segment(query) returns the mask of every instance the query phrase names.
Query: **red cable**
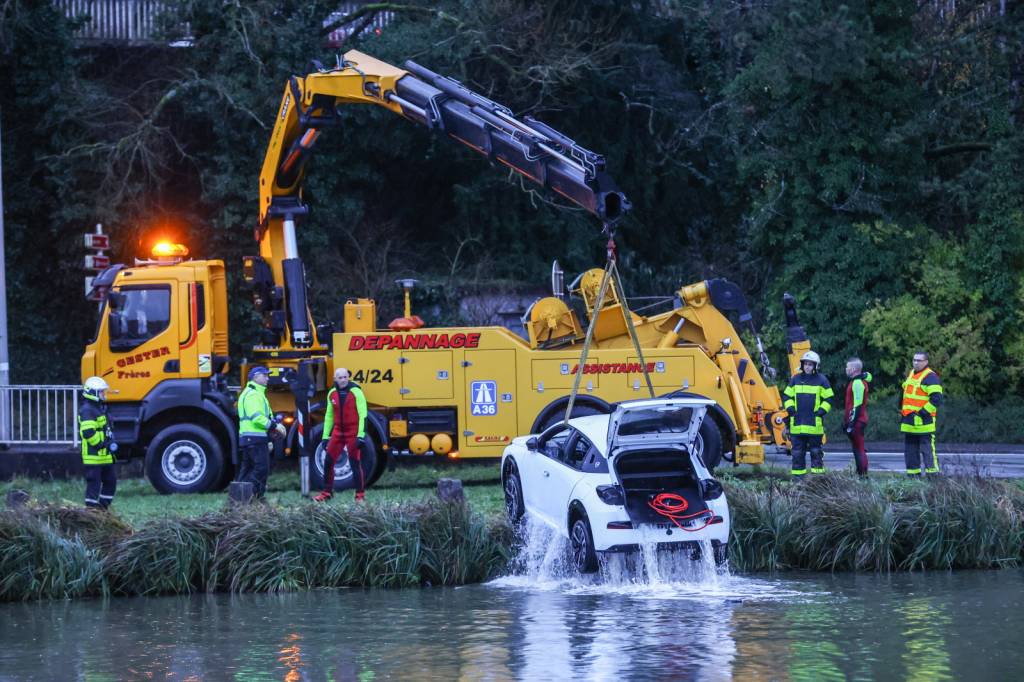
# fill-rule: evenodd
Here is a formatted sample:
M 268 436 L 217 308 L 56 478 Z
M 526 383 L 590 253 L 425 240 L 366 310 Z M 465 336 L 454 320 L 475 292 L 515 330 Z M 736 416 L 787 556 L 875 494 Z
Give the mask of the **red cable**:
M 647 502 L 649 507 L 657 513 L 669 519 L 680 529 L 687 532 L 697 532 L 709 526 L 713 516 L 712 512 L 707 509 L 688 515 L 683 513 L 688 509 L 689 505 L 686 499 L 680 495 L 673 493 L 659 493 Z M 705 515 L 708 517 L 706 523 L 698 528 L 687 528 L 680 524 L 680 520 L 694 519 Z

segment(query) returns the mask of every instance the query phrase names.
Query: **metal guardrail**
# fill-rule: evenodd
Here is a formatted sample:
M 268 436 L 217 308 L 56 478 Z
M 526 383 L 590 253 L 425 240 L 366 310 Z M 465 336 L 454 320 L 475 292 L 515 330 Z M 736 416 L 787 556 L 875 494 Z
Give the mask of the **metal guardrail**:
M 81 389 L 80 385 L 10 385 L 0 387 L 0 444 L 45 444 L 78 446 L 79 442 L 77 423 L 78 402 Z

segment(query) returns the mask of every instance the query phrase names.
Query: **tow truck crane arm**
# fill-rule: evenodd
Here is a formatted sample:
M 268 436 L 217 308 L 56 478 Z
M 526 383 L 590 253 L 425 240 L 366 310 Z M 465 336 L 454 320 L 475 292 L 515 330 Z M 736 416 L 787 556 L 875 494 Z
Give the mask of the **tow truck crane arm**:
M 271 337 L 266 341 L 282 350 L 303 349 L 326 351 L 316 334 L 307 304 L 304 268 L 296 247 L 295 222 L 309 210 L 302 202 L 302 184 L 305 166 L 322 131 L 340 123 L 339 106 L 349 104 L 371 104 L 380 106 L 468 147 L 585 209 L 609 227 L 620 221 L 631 205 L 606 172 L 604 157 L 578 145 L 569 137 L 530 117 L 518 118 L 506 107 L 472 91 L 455 80 L 437 74 L 409 60 L 403 70 L 357 51 L 348 51 L 332 69 L 313 62 L 313 70 L 305 76 L 288 79 L 260 175 L 259 223 L 256 231 L 261 257 L 246 258 L 246 278 L 254 287 L 254 296 Z

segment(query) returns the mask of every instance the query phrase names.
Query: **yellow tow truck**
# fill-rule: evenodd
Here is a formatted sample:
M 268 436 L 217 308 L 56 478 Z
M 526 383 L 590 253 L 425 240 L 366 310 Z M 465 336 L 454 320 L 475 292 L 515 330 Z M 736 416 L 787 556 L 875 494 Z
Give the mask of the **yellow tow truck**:
M 244 275 L 264 324 L 261 342 L 251 350 L 249 361 L 272 367 L 269 396 L 274 410 L 287 414 L 292 429 L 277 455 L 296 454 L 298 440 L 320 441 L 315 418 L 300 434 L 294 389 L 305 385 L 314 406 L 321 405 L 335 367 L 348 366 L 372 406 L 362 464 L 371 483 L 382 473 L 390 456 L 430 454 L 464 458 L 497 457 L 510 438 L 560 418 L 576 372 L 581 372 L 581 389 L 573 414 L 606 409 L 614 401 L 643 396 L 644 376 L 624 327 L 627 316 L 635 323 L 655 390 L 706 396 L 716 400 L 715 426 L 702 433 L 709 463 L 730 452 L 738 462 L 761 462 L 765 447 L 784 446 L 778 390 L 766 383 L 723 311 L 738 310 L 742 324 L 750 321 L 740 290 L 721 279 L 680 288 L 678 305 L 665 314 L 641 318 L 614 295 L 601 306 L 590 361 L 578 367 L 582 335 L 579 318 L 563 300 L 564 290 L 534 304 L 527 319 L 529 342 L 500 327 L 427 328 L 409 313 L 400 325 L 378 330 L 374 302 L 360 298 L 345 305 L 345 329 L 337 334 L 316 325 L 308 308 L 304 267 L 297 250 L 296 227 L 308 210 L 302 199 L 302 180 L 318 136 L 339 124 L 339 106 L 358 103 L 381 106 L 513 170 L 547 191 L 589 211 L 609 230 L 630 210 L 629 202 L 605 170 L 604 158 L 541 122 L 523 116 L 411 61 L 402 69 L 351 50 L 328 69 L 315 62 L 311 72 L 287 81 L 259 179 L 258 254 L 244 259 Z M 222 260 L 188 260 L 184 246 L 160 244 L 147 262 L 109 268 L 93 281 L 105 296 L 96 335 L 81 358 L 82 378 L 99 374 L 111 384 L 110 413 L 121 456 L 144 456 L 147 476 L 160 492 L 198 492 L 220 488 L 230 480 L 237 457 L 234 399 L 226 378 L 232 362 L 228 356 L 227 290 Z M 572 288 L 592 307 L 600 270 L 585 273 Z M 809 345 L 792 314 L 790 361 Z M 315 485 L 322 474 L 323 456 L 318 450 L 312 470 Z M 763 349 L 758 360 L 770 371 Z

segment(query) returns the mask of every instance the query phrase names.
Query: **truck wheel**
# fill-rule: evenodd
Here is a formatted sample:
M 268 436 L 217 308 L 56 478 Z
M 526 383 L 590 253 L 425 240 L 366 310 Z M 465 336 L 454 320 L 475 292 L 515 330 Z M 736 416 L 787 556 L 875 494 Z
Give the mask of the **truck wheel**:
M 310 466 L 310 490 L 322 490 L 324 486 L 324 470 L 326 458 L 326 442 L 321 440 L 322 427 L 313 428 L 311 435 L 318 444 Z M 365 483 L 367 487 L 372 483 L 377 461 L 377 446 L 375 441 L 372 437 L 368 436 L 362 449 L 360 465 L 363 473 Z M 354 471 L 351 467 L 346 467 L 343 473 L 336 471 L 333 489 L 339 491 L 357 488 Z M 351 466 L 355 466 L 356 462 L 351 462 Z
M 592 405 L 586 404 L 577 404 L 573 406 L 570 418 L 574 418 L 601 414 L 605 414 L 606 412 Z M 540 433 L 556 423 L 563 421 L 565 413 L 564 407 L 544 417 L 539 428 L 535 433 Z
M 213 491 L 220 485 L 224 466 L 223 451 L 218 441 L 211 432 L 204 427 L 192 424 L 175 424 L 163 428 L 150 443 L 145 460 L 145 468 L 147 476 L 156 490 L 162 494 L 181 493 L 196 493 Z
M 710 472 L 721 462 L 723 454 L 722 449 L 722 438 L 720 430 L 712 418 L 706 417 L 702 423 L 694 443 L 695 454 L 702 460 Z

